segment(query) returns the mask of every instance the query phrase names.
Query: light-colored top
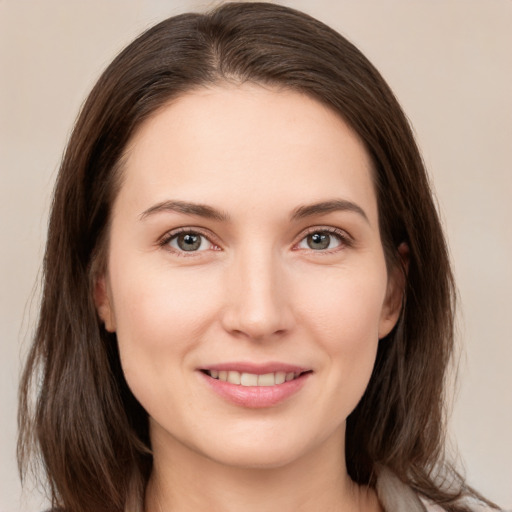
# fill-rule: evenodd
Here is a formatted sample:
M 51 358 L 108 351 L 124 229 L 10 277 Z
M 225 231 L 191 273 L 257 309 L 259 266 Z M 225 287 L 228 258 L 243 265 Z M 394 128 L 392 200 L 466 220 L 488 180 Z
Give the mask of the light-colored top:
M 386 468 L 380 468 L 378 475 L 376 489 L 379 500 L 386 512 L 446 512 L 443 508 L 426 500 L 422 499 L 407 485 L 400 480 L 393 472 Z M 491 512 L 491 509 L 475 503 L 470 505 L 472 511 L 477 512 Z

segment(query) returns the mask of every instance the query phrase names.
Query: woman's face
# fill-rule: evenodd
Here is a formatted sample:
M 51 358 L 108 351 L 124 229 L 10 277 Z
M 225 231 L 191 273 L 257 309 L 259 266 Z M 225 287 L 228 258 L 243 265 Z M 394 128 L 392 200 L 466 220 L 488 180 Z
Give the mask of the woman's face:
M 370 379 L 379 339 L 393 329 L 400 305 L 400 286 L 388 274 L 378 227 L 378 215 L 370 158 L 357 136 L 333 111 L 303 94 L 248 85 L 226 86 L 195 90 L 168 104 L 142 125 L 127 148 L 122 185 L 113 208 L 107 271 L 96 286 L 96 302 L 107 329 L 117 333 L 122 366 L 129 386 L 149 415 L 153 448 L 179 446 L 181 451 L 229 465 L 249 467 L 278 467 L 332 444 L 342 447 L 346 418 L 357 405 Z

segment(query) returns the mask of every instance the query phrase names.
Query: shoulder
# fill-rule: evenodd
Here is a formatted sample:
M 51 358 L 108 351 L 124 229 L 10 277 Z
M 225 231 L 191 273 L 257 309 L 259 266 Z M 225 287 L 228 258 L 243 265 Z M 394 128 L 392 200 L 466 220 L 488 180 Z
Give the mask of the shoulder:
M 413 489 L 400 480 L 392 471 L 386 468 L 380 468 L 376 485 L 377 494 L 380 502 L 386 512 L 447 512 L 444 508 L 438 505 L 418 496 Z M 461 503 L 468 511 L 475 512 L 500 512 L 495 509 L 492 509 L 474 500 L 467 499 Z
M 458 504 L 464 507 L 467 511 L 474 512 L 512 512 L 512 510 L 507 509 L 507 510 L 499 508 L 492 508 L 474 498 L 470 497 L 462 498 Z M 423 498 L 421 498 L 425 506 L 427 512 L 445 512 L 444 508 L 429 501 Z
M 392 471 L 382 466 L 379 470 L 376 485 L 377 494 L 380 502 L 386 512 L 425 512 L 427 510 L 425 504 L 410 487 L 401 481 Z M 435 509 L 432 509 L 431 512 L 439 512 Z
M 484 505 L 475 502 L 471 502 L 466 504 L 468 510 L 472 512 L 512 512 L 510 511 L 499 509 L 490 508 Z M 424 505 L 427 512 L 446 512 L 444 508 L 443 508 L 438 505 L 422 500 Z
M 422 502 L 427 512 L 445 512 L 445 509 L 436 504 L 430 503 L 423 500 L 422 501 Z

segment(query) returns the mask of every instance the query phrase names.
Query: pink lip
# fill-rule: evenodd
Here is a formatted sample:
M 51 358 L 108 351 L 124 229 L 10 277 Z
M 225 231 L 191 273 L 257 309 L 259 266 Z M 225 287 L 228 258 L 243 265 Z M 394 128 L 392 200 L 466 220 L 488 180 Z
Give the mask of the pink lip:
M 269 386 L 245 386 L 234 384 L 216 379 L 209 376 L 203 371 L 199 371 L 198 374 L 211 389 L 222 398 L 233 404 L 248 408 L 265 408 L 275 406 L 281 403 L 299 391 L 306 383 L 312 373 L 299 367 L 280 363 L 272 363 L 260 365 L 241 363 L 225 363 L 227 364 L 213 365 L 202 370 L 232 371 L 245 372 L 260 375 L 281 371 L 287 373 L 291 372 L 298 373 L 305 371 L 307 372 L 292 380 L 277 385 Z
M 306 368 L 279 362 L 271 362 L 260 364 L 241 362 L 230 362 L 228 363 L 222 363 L 203 367 L 202 370 L 231 371 L 237 371 L 241 373 L 250 373 L 258 375 L 262 375 L 270 373 L 280 372 L 291 373 L 289 372 L 300 373 L 310 370 L 310 368 Z

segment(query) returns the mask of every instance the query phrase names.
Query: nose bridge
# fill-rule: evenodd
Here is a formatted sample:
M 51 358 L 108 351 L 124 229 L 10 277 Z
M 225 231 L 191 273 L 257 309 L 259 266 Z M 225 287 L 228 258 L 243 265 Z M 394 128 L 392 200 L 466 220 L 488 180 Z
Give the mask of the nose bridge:
M 238 253 L 230 269 L 229 284 L 227 290 L 229 306 L 225 314 L 225 327 L 232 332 L 242 333 L 253 339 L 259 339 L 282 333 L 290 328 L 291 317 L 285 283 L 280 258 L 271 248 L 260 245 L 259 247 L 248 247 Z

